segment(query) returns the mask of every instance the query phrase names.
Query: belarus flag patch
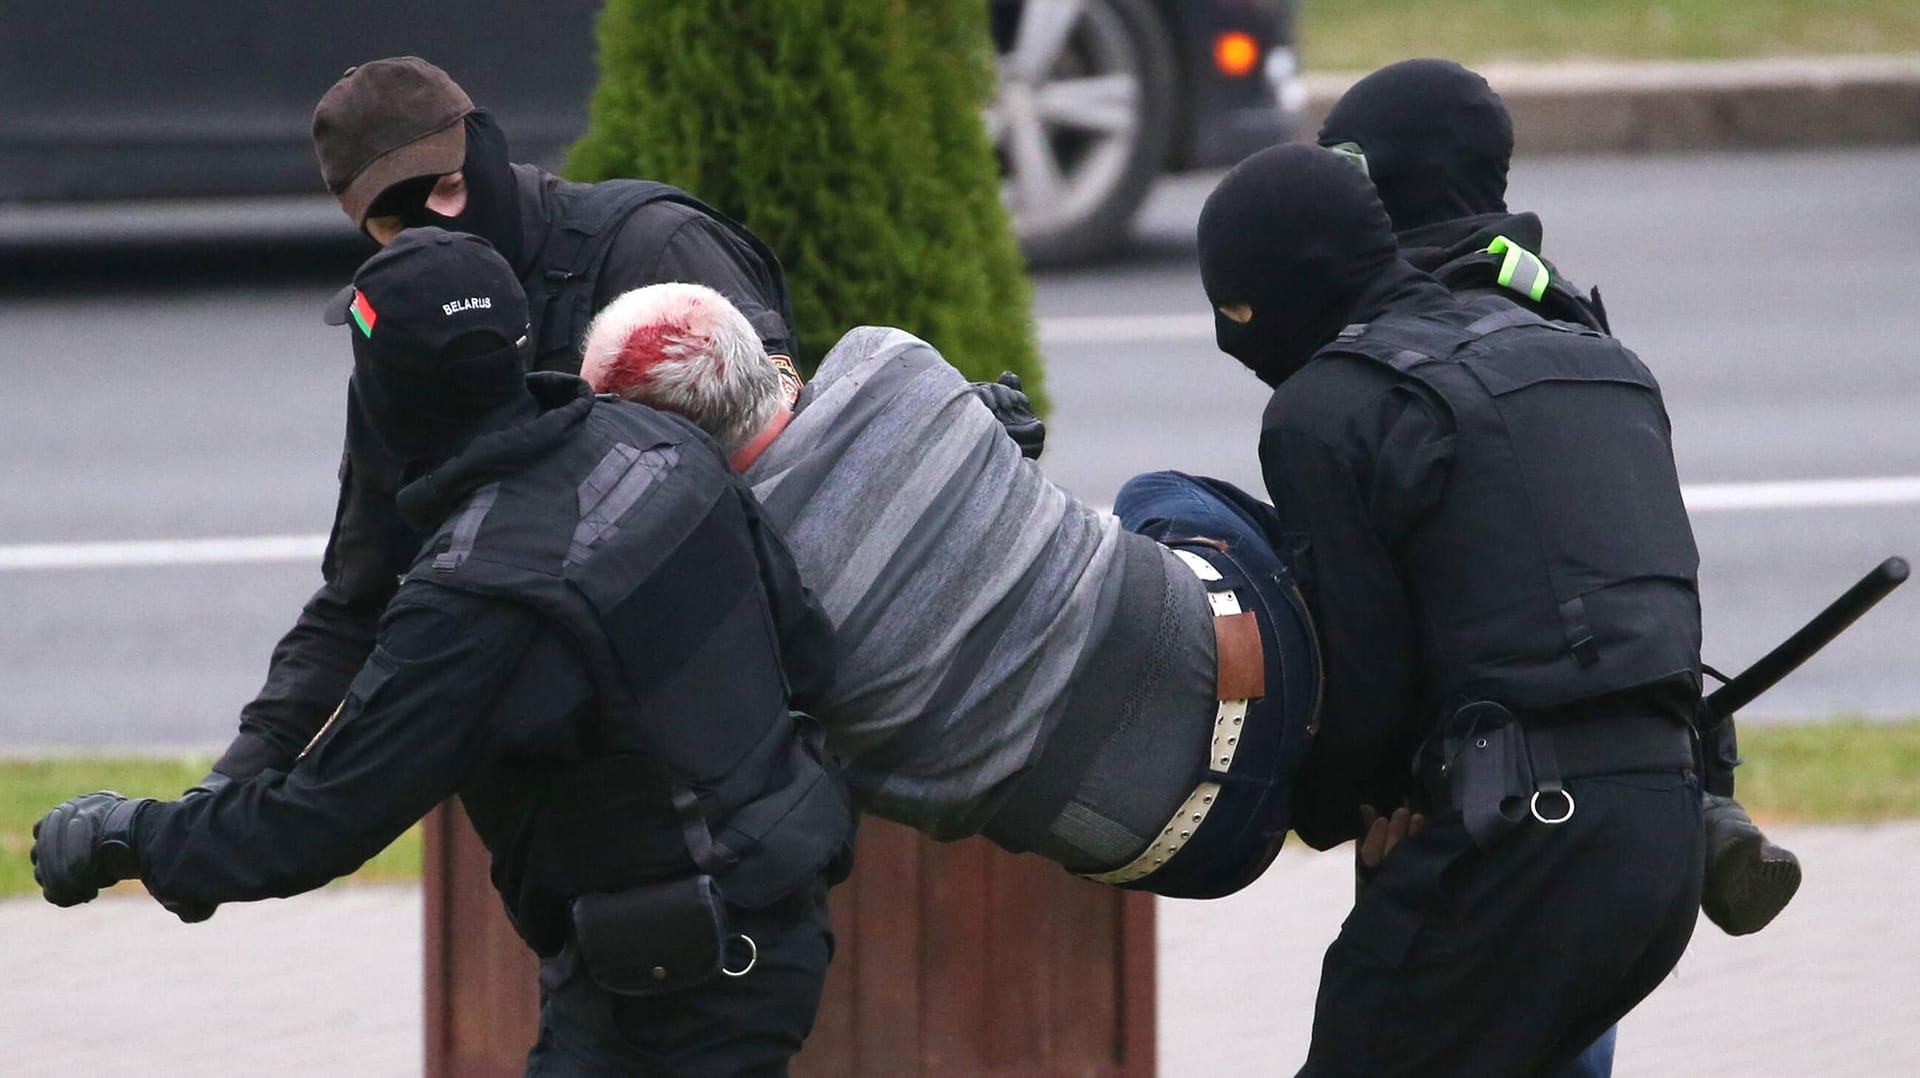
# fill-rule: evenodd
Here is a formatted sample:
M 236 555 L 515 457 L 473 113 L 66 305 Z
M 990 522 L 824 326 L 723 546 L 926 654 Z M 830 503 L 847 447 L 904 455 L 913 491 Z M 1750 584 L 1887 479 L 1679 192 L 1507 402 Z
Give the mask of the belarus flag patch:
M 356 324 L 363 333 L 370 338 L 377 319 L 377 314 L 363 293 L 356 288 L 349 310 Z

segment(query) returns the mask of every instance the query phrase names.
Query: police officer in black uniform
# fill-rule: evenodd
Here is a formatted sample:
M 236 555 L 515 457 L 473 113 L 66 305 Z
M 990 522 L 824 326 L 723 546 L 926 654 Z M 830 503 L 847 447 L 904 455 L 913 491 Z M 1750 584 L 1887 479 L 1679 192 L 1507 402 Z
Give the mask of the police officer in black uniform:
M 531 319 L 530 369 L 578 373 L 577 346 L 592 315 L 609 300 L 635 287 L 669 280 L 703 283 L 725 294 L 745 311 L 772 355 L 793 355 L 790 303 L 778 259 L 747 231 L 677 188 L 641 180 L 613 180 L 590 185 L 567 182 L 531 166 L 510 163 L 504 133 L 444 71 L 416 57 L 370 61 L 349 70 L 322 98 L 313 117 L 313 136 L 323 178 L 353 223 L 383 243 L 407 227 L 433 225 L 486 238 L 511 265 L 528 299 Z M 350 397 L 339 503 L 322 566 L 325 581 L 275 650 L 264 687 L 241 714 L 239 733 L 206 780 L 207 786 L 286 766 L 335 707 L 372 646 L 375 623 L 421 540 L 393 508 L 399 468 L 372 437 L 358 401 Z
M 1373 179 L 1407 261 L 1457 292 L 1506 289 L 1515 301 L 1559 318 L 1605 329 L 1605 312 L 1595 292 L 1580 293 L 1555 273 L 1541 274 L 1542 226 L 1537 214 L 1509 212 L 1504 199 L 1514 138 L 1511 120 L 1501 100 L 1481 76 L 1449 60 L 1417 59 L 1390 64 L 1360 80 L 1335 103 L 1320 131 L 1319 144 L 1347 156 Z
M 1320 144 L 1345 155 L 1370 175 L 1393 225 L 1402 258 L 1463 297 L 1498 295 L 1546 317 L 1611 332 L 1599 289 L 1581 290 L 1542 255 L 1543 226 L 1537 214 L 1509 212 L 1504 198 L 1514 140 L 1512 123 L 1504 104 L 1482 76 L 1448 60 L 1415 59 L 1389 65 L 1360 80 L 1336 102 L 1320 132 Z M 1788 904 L 1800 884 L 1801 870 L 1794 854 L 1766 839 L 1734 797 L 1734 767 L 1739 763 L 1733 722 L 1729 717 L 1704 733 L 1703 773 L 1708 856 L 1702 906 L 1708 917 L 1729 934 L 1742 935 L 1761 930 Z
M 852 812 L 839 776 L 824 763 L 809 719 L 788 710 L 788 693 L 818 692 L 830 679 L 830 626 L 799 583 L 791 557 L 719 450 L 689 422 L 641 406 L 597 400 L 576 376 L 524 372 L 528 309 L 510 267 L 480 238 L 424 228 L 408 231 L 360 268 L 346 317 L 354 324 L 354 390 L 371 432 L 408 471 L 398 507 L 425 539 L 381 620 L 376 641 L 331 718 L 294 765 L 164 803 L 95 792 L 58 806 L 35 828 L 34 869 L 49 902 L 74 906 L 117 880 L 136 878 L 175 912 L 202 917 L 217 903 L 296 895 L 356 869 L 445 797 L 457 792 L 493 858 L 492 877 L 521 936 L 542 957 L 543 1019 L 528 1074 L 780 1074 L 809 1031 L 832 946 L 823 893 L 847 862 Z
M 1362 807 L 1410 804 L 1429 820 L 1380 865 L 1326 956 L 1306 1074 L 1547 1074 L 1576 1055 L 1659 983 L 1686 948 L 1699 902 L 1703 843 L 1691 724 L 1700 689 L 1697 557 L 1672 460 L 1668 422 L 1656 382 L 1634 355 L 1605 334 L 1541 318 L 1499 298 L 1462 301 L 1401 259 L 1389 219 L 1366 176 L 1323 148 L 1294 145 L 1263 150 L 1234 169 L 1209 197 L 1198 225 L 1202 274 L 1222 347 L 1276 389 L 1262 426 L 1262 467 L 1320 633 L 1327 667 L 1323 715 L 1298 786 L 1293 826 L 1310 845 L 1325 849 L 1361 834 Z

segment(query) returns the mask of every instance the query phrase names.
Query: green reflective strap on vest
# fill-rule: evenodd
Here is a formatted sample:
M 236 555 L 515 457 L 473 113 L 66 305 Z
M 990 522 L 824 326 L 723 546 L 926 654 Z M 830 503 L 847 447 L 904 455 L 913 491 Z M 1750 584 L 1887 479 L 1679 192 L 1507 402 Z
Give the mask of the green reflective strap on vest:
M 1500 286 L 1521 293 L 1537 303 L 1542 299 L 1550 282 L 1550 274 L 1542 260 L 1532 253 L 1504 236 L 1497 236 L 1487 249 L 1490 254 L 1505 255 L 1495 280 Z

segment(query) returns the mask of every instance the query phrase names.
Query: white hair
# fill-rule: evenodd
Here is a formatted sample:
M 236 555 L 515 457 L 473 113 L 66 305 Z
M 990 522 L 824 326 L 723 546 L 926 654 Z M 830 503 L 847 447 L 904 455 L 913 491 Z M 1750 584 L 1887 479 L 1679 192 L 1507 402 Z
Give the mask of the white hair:
M 609 303 L 592 322 L 585 338 L 581 373 L 597 391 L 679 414 L 697 423 L 731 455 L 747 445 L 773 418 L 783 401 L 781 378 L 749 321 L 725 296 L 710 288 L 692 283 L 663 283 L 630 290 Z

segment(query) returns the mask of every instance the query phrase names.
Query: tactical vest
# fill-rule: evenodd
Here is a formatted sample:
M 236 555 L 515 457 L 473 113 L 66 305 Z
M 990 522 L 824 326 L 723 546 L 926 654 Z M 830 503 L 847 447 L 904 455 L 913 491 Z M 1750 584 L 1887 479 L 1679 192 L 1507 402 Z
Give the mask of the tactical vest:
M 589 670 L 597 695 L 597 727 L 585 733 L 589 763 L 526 783 L 522 809 L 556 821 L 592 821 L 590 837 L 552 828 L 535 834 L 537 884 L 559 895 L 617 889 L 697 869 L 715 877 L 731 902 L 755 908 L 780 899 L 841 854 L 850 838 L 851 810 L 841 782 L 824 765 L 810 719 L 789 712 L 777 636 L 746 514 L 751 496 L 697 429 L 676 416 L 597 400 L 569 438 L 523 469 L 475 489 L 447 518 L 426 545 L 406 579 L 530 606 L 559 628 Z M 632 815 L 609 819 L 609 807 Z
M 549 193 L 555 205 L 550 235 L 535 265 L 522 280 L 536 344 L 532 369 L 578 373 L 581 361 L 579 349 L 594 314 L 595 287 L 615 236 L 634 213 L 655 202 L 671 202 L 693 208 L 727 228 L 753 250 L 771 273 L 779 296 L 780 314 L 790 332 L 795 322 L 778 257 L 747 229 L 679 188 L 653 181 L 616 179 L 592 184 L 560 182 Z
M 1502 300 L 1476 300 L 1439 312 L 1387 317 L 1348 329 L 1318 355 L 1350 355 L 1381 364 L 1427 387 L 1452 416 L 1454 444 L 1443 497 L 1400 546 L 1401 567 L 1419 624 L 1428 702 L 1443 713 L 1468 700 L 1491 699 L 1519 708 L 1546 708 L 1673 679 L 1698 680 L 1700 633 L 1696 550 L 1673 462 L 1669 423 L 1657 383 L 1633 352 L 1597 331 L 1547 320 Z
M 1449 262 L 1432 271 L 1432 276 L 1450 291 L 1464 298 L 1500 294 L 1548 319 L 1569 322 L 1605 333 L 1611 333 L 1604 306 L 1597 287 L 1584 294 L 1556 271 L 1548 261 L 1501 235 L 1488 248 Z

